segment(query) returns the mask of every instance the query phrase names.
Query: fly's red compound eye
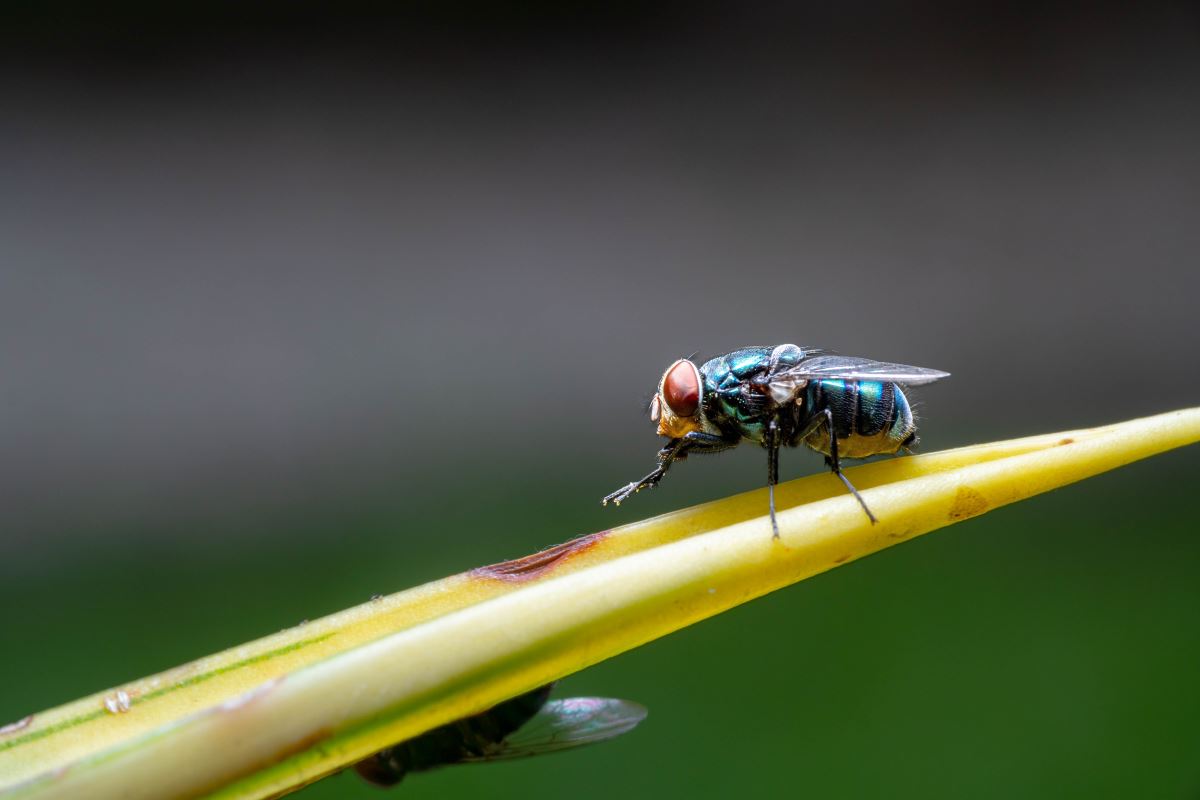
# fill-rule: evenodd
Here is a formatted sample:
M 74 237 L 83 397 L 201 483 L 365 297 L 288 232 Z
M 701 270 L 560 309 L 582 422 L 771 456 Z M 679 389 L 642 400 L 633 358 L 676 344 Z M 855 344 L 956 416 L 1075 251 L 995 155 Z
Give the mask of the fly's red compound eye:
M 650 418 L 652 422 L 656 423 L 660 421 L 661 415 L 661 403 L 658 395 L 655 395 L 652 399 L 650 405 Z
M 663 377 L 661 395 L 672 412 L 678 417 L 692 417 L 699 407 L 701 378 L 698 370 L 694 364 L 687 360 L 679 360 L 669 367 Z

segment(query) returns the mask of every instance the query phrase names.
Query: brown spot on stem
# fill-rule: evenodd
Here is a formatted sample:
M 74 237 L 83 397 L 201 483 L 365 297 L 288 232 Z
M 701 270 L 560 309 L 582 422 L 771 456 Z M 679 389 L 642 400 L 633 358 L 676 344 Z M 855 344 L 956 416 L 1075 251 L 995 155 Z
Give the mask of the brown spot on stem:
M 590 548 L 608 535 L 608 530 L 582 536 L 524 557 L 474 569 L 470 574 L 475 577 L 490 578 L 510 582 L 522 582 L 534 579 L 551 570 L 567 559 Z
M 949 518 L 956 521 L 979 515 L 988 510 L 989 504 L 986 498 L 976 490 L 965 486 L 959 488 L 949 513 Z
M 835 559 L 833 563 L 840 564 L 845 562 L 850 559 L 851 556 L 848 554 L 839 557 Z
M 1075 440 L 1071 437 L 1066 437 L 1059 441 L 1057 445 L 1067 445 L 1073 443 Z
M 31 724 L 35 716 L 31 714 L 15 722 L 10 723 L 0 727 L 0 735 L 5 735 L 14 733 L 23 730 Z

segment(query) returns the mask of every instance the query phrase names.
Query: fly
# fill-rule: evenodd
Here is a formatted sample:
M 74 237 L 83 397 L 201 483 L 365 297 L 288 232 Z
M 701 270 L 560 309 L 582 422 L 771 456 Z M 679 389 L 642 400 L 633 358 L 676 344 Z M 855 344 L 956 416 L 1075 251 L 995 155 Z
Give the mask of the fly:
M 825 455 L 827 465 L 859 502 L 872 524 L 878 520 L 842 471 L 841 459 L 909 451 L 917 443 L 915 420 L 901 385 L 920 385 L 948 377 L 948 372 L 839 355 L 827 350 L 786 345 L 743 348 L 712 359 L 698 367 L 689 359 L 676 360 L 664 373 L 649 407 L 659 435 L 670 438 L 658 454 L 658 465 L 651 473 L 603 498 L 602 503 L 620 503 L 642 489 L 656 486 L 674 461 L 693 453 L 711 453 L 733 448 L 745 439 L 759 443 L 767 450 L 770 518 L 775 539 L 779 534 L 775 514 L 774 487 L 778 480 L 778 459 L 781 446 L 806 446 Z
M 452 764 L 488 761 L 533 756 L 572 748 L 610 739 L 630 731 L 644 719 L 647 712 L 643 706 L 628 701 L 608 698 L 579 697 L 549 700 L 553 684 L 548 684 L 499 704 L 479 714 L 450 723 L 383 750 L 354 765 L 355 771 L 368 782 L 383 787 L 390 787 L 400 782 L 406 774 Z

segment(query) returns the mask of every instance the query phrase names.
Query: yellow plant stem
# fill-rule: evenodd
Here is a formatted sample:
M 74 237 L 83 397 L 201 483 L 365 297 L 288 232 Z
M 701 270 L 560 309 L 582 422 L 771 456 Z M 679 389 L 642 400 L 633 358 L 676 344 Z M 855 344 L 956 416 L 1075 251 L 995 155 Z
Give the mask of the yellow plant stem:
M 880 522 L 873 526 L 831 475 L 812 476 L 780 487 L 779 540 L 773 540 L 761 490 L 600 534 L 546 556 L 478 570 L 371 603 L 133 685 L 128 713 L 103 711 L 104 693 L 46 713 L 14 732 L 0 734 L 0 786 L 15 796 L 44 797 L 266 797 L 289 791 L 397 741 L 469 714 L 789 584 L 946 525 L 1116 467 L 1200 439 L 1200 408 L 1099 428 L 1017 440 L 871 464 L 849 471 Z M 173 691 L 143 690 L 154 682 Z

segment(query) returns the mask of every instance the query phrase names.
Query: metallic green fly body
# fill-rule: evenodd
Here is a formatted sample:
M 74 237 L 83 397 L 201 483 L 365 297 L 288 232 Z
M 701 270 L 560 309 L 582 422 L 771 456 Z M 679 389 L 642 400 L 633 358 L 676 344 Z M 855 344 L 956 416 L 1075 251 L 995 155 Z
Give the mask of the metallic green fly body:
M 768 453 L 769 506 L 774 537 L 778 537 L 773 489 L 778 480 L 778 457 L 781 446 L 806 446 L 825 455 L 827 464 L 859 502 L 873 524 L 877 520 L 841 469 L 841 459 L 895 453 L 916 444 L 916 430 L 912 410 L 901 386 L 933 382 L 950 375 L 943 371 L 838 355 L 828 350 L 784 344 L 776 346 L 746 347 L 709 360 L 698 367 L 689 359 L 676 360 L 664 373 L 650 407 L 650 417 L 658 426 L 658 434 L 670 439 L 658 454 L 658 465 L 652 472 L 605 497 L 601 502 L 618 504 L 642 489 L 656 486 L 674 461 L 693 453 L 710 453 L 730 449 L 744 440 L 760 443 Z

